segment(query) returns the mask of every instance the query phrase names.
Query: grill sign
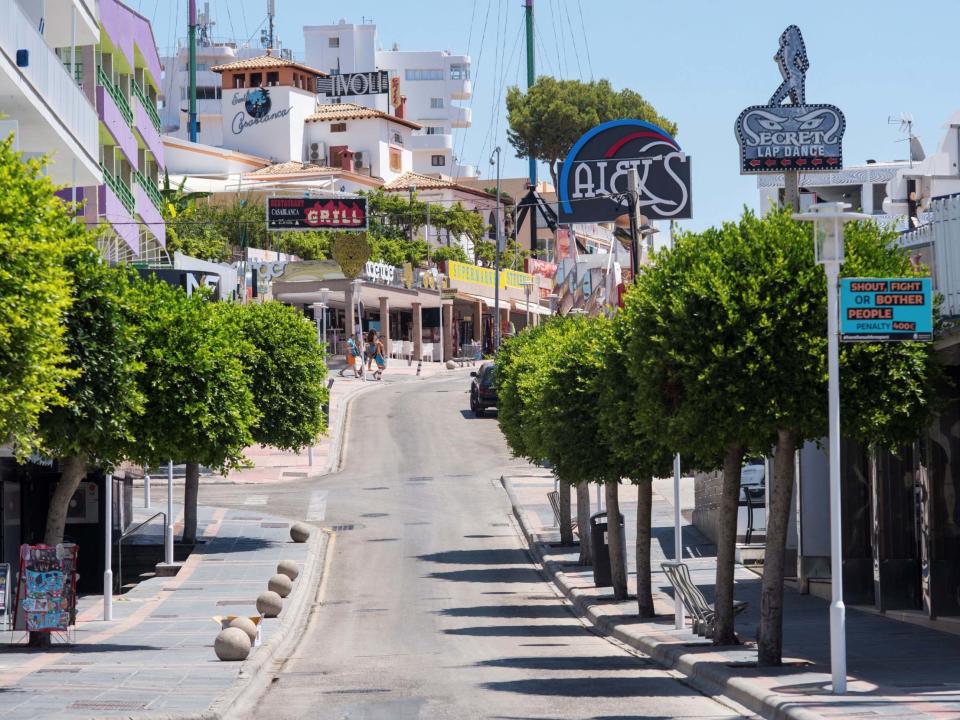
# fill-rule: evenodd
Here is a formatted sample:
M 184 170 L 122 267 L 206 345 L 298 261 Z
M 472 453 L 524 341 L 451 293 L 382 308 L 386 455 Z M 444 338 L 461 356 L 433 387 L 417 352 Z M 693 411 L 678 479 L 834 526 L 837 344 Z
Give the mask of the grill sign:
M 338 198 L 326 200 L 311 198 L 269 198 L 267 202 L 267 229 L 271 231 L 299 230 L 303 231 L 316 230 L 367 230 L 366 198 Z
M 328 97 L 339 97 L 359 95 L 385 94 L 390 91 L 389 75 L 387 71 L 370 71 L 372 72 L 353 73 L 317 78 L 317 94 L 324 94 Z
M 805 74 L 809 64 L 802 36 L 798 27 L 791 24 L 781 35 L 779 49 L 775 57 L 783 79 L 767 105 L 750 107 L 744 110 L 737 119 L 735 129 L 741 152 L 741 174 L 771 172 L 842 169 L 842 140 L 845 128 L 845 120 L 841 111 L 833 105 L 805 103 Z M 788 98 L 792 102 L 788 105 L 781 104 Z
M 640 212 L 649 219 L 682 219 L 691 217 L 690 176 L 690 159 L 668 133 L 658 126 L 640 120 L 624 119 L 604 123 L 593 128 L 582 136 L 569 152 L 561 167 L 559 178 L 559 222 L 564 223 L 599 222 L 611 221 L 629 210 L 630 175 L 636 173 L 636 187 Z
M 840 280 L 841 299 L 841 339 L 845 341 L 875 342 L 880 341 L 932 341 L 932 323 L 931 278 L 844 278 Z

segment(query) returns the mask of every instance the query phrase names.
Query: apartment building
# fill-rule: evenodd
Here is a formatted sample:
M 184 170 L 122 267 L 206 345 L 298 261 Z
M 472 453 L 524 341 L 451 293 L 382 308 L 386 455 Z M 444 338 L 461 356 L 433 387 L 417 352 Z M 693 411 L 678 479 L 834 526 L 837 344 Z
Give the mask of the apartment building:
M 475 166 L 461 164 L 455 156 L 454 131 L 471 127 L 472 111 L 460 103 L 471 98 L 472 88 L 470 76 L 471 62 L 469 56 L 452 54 L 448 51 L 402 51 L 395 45 L 390 51 L 378 48 L 377 26 L 373 24 L 351 24 L 342 19 L 337 25 L 304 26 L 306 64 L 332 74 L 385 70 L 400 82 L 400 94 L 406 99 L 402 116 L 422 126 L 410 139 L 414 171 L 427 174 L 442 174 L 455 177 L 477 177 Z M 345 97 L 343 101 L 362 105 L 397 114 L 397 109 L 388 107 L 390 97 L 386 94 Z

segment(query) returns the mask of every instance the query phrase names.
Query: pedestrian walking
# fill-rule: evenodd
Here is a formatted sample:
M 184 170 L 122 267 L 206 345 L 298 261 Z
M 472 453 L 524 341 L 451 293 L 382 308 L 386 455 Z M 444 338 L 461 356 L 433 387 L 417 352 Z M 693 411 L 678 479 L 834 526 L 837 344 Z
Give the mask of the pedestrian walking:
M 377 349 L 377 334 L 375 330 L 372 329 L 367 332 L 364 353 L 366 369 L 371 371 L 373 370 L 372 365 L 375 360 Z
M 348 348 L 346 358 L 348 368 L 352 368 L 356 377 L 363 377 L 363 362 L 361 356 L 361 352 L 356 341 L 352 336 L 347 339 Z
M 382 379 L 383 372 L 386 368 L 386 354 L 384 344 L 381 337 L 377 334 L 375 341 L 375 350 L 374 361 L 376 362 L 377 368 L 374 374 L 374 378 L 378 380 Z

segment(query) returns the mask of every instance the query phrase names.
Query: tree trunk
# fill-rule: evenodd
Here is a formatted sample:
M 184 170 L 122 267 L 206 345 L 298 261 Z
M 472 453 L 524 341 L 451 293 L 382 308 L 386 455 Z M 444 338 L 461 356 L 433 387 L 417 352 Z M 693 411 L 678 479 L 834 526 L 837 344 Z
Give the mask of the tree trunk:
M 200 463 L 195 462 L 186 462 L 185 467 L 184 504 L 184 521 L 182 542 L 186 544 L 196 543 L 199 478 Z
M 577 517 L 580 541 L 580 555 L 578 560 L 578 564 L 583 565 L 592 565 L 590 526 L 590 503 L 589 492 L 590 490 L 589 483 L 582 482 L 576 487 L 577 497 Z
M 623 551 L 624 547 L 623 528 L 620 527 L 619 519 L 620 515 L 618 494 L 619 484 L 614 482 L 610 482 L 605 485 L 606 506 L 608 521 L 608 540 L 613 592 L 615 600 L 625 600 L 627 596 L 627 560 Z
M 65 527 L 70 501 L 86 474 L 86 457 L 82 455 L 63 457 L 60 461 L 61 474 L 49 503 L 43 543 L 50 546 L 55 546 L 63 542 Z M 30 632 L 28 642 L 29 646 L 39 648 L 51 646 L 51 637 L 49 632 Z
M 561 545 L 569 546 L 574 544 L 571 519 L 571 485 L 563 480 L 559 480 L 560 533 Z
M 766 525 L 766 543 L 761 593 L 760 618 L 758 633 L 758 665 L 763 666 L 779 666 L 782 662 L 782 642 L 785 548 L 794 480 L 797 439 L 795 434 L 786 430 L 779 430 L 774 457 L 773 479 L 767 482 L 767 491 L 770 495 L 769 508 L 770 512 Z
M 726 448 L 723 466 L 722 487 L 719 508 L 719 526 L 717 544 L 717 565 L 715 585 L 715 605 L 716 617 L 713 640 L 715 645 L 729 645 L 738 643 L 735 633 L 733 608 L 734 590 L 735 550 L 737 535 L 737 519 L 739 503 L 741 468 L 745 449 L 737 443 Z
M 86 474 L 86 457 L 82 455 L 63 457 L 60 462 L 61 474 L 49 503 L 44 538 L 44 543 L 50 546 L 55 546 L 62 542 L 69 508 L 70 501 Z
M 548 167 L 553 184 L 554 188 L 559 187 L 557 175 L 557 161 L 553 160 L 548 163 Z
M 652 505 L 652 479 L 639 481 L 637 488 L 638 492 L 637 509 L 636 547 L 636 567 L 638 614 L 640 618 L 649 618 L 656 617 L 652 595 L 651 566 L 651 527 Z

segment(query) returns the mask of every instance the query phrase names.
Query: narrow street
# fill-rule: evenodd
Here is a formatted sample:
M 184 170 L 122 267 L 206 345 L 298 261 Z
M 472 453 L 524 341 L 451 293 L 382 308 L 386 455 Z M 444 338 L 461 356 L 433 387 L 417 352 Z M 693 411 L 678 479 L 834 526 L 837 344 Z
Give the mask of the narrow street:
M 732 718 L 741 716 L 675 679 L 675 674 L 592 632 L 574 616 L 535 569 L 514 528 L 506 496 L 496 479 L 519 462 L 510 458 L 493 415 L 477 420 L 467 410 L 467 380 L 461 372 L 456 379 L 398 384 L 358 398 L 351 409 L 343 472 L 320 480 L 252 490 L 248 487 L 204 486 L 201 502 L 244 507 L 252 491 L 274 513 L 336 529 L 326 577 L 307 629 L 295 655 L 276 668 L 274 685 L 249 717 L 373 720 L 404 720 L 408 718 L 579 718 Z

